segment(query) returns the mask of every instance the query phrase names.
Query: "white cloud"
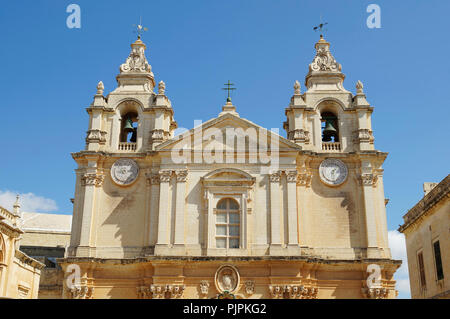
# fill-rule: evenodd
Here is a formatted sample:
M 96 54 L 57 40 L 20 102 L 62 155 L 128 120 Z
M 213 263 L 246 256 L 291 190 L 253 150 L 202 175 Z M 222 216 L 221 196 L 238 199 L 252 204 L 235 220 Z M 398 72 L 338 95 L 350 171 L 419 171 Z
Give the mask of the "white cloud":
M 389 244 L 391 250 L 392 258 L 398 260 L 398 259 L 402 260 L 402 264 L 400 268 L 395 273 L 394 277 L 397 282 L 396 284 L 396 288 L 399 292 L 399 298 L 410 298 L 410 287 L 408 269 L 407 260 L 407 256 L 405 238 L 403 234 L 395 230 L 393 230 L 388 232 L 388 236 Z
M 16 195 L 19 194 L 20 198 L 19 202 L 21 206 L 21 211 L 30 212 L 45 212 L 54 211 L 58 209 L 56 202 L 54 200 L 39 196 L 32 193 L 21 193 L 14 192 L 7 190 L 4 191 L 0 190 L 0 205 L 11 212 L 13 209 L 13 205 L 16 200 Z

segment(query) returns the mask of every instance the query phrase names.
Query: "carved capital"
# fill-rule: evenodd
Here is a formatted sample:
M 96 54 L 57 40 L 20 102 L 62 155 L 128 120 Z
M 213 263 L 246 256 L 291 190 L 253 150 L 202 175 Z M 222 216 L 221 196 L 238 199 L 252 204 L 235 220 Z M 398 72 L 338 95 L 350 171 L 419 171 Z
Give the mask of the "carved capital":
M 366 174 L 361 174 L 359 177 L 359 181 L 362 186 L 371 186 L 375 187 L 377 183 L 378 177 L 378 175 L 365 173 Z
M 163 170 L 159 172 L 159 179 L 161 183 L 166 182 L 170 182 L 172 174 L 172 171 L 170 170 Z
M 269 290 L 273 298 L 294 299 L 317 299 L 318 287 L 306 287 L 302 285 L 269 285 Z
M 141 299 L 147 299 L 151 297 L 151 293 L 150 288 L 149 286 L 141 286 L 137 287 L 137 294 L 140 300 Z
M 150 291 L 152 295 L 152 298 L 180 298 L 183 294 L 185 287 L 184 285 L 173 285 L 167 284 L 169 285 L 150 285 Z
M 286 174 L 287 182 L 290 183 L 295 183 L 297 182 L 297 178 L 298 174 L 297 170 L 289 170 L 291 171 L 287 171 Z
M 162 129 L 155 129 L 150 132 L 151 134 L 151 139 L 152 143 L 160 143 L 164 141 L 166 137 L 170 134 Z
M 81 182 L 82 186 L 92 186 L 101 187 L 103 183 L 104 179 L 104 175 L 103 174 L 95 173 L 85 173 L 81 179 Z
M 186 170 L 177 170 L 176 173 L 177 182 L 186 182 L 188 174 L 188 171 Z
M 292 140 L 296 143 L 309 143 L 310 139 L 309 135 L 309 131 L 307 131 L 303 129 L 297 129 L 290 131 L 288 135 L 288 139 Z
M 69 294 L 72 299 L 89 299 L 92 297 L 94 288 L 93 287 L 83 286 L 72 286 L 74 287 L 69 288 Z
M 107 132 L 96 129 L 92 129 L 88 131 L 87 132 L 87 136 L 85 140 L 87 144 L 92 143 L 97 143 L 102 144 L 102 145 L 106 143 L 106 136 Z
M 312 174 L 308 172 L 305 172 L 298 174 L 297 179 L 297 185 L 302 186 L 308 187 L 311 185 L 312 175 Z
M 148 173 L 146 174 L 147 180 L 147 184 L 148 186 L 152 185 L 156 185 L 160 183 L 160 175 L 158 174 L 152 173 Z
M 374 142 L 373 131 L 368 129 L 360 129 L 355 131 L 354 132 L 354 141 L 357 143 L 368 143 L 373 144 Z
M 278 172 L 270 173 L 269 176 L 270 182 L 280 182 L 281 172 L 282 171 L 276 171 Z
M 365 298 L 372 299 L 383 299 L 387 298 L 388 294 L 388 289 L 380 287 L 378 288 L 362 288 L 362 293 Z

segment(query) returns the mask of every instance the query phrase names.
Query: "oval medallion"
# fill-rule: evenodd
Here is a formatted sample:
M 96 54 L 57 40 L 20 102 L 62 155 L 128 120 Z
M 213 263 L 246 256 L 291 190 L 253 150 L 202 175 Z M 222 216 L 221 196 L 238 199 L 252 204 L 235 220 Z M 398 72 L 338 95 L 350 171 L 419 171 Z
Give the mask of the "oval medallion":
M 119 159 L 112 165 L 111 170 L 111 176 L 114 182 L 120 185 L 124 186 L 132 184 L 136 179 L 138 175 L 139 171 L 139 166 L 134 160 L 130 159 Z
M 348 173 L 347 167 L 341 160 L 332 158 L 328 158 L 323 161 L 322 162 L 319 167 L 319 174 L 321 179 L 324 183 L 328 185 L 335 186 L 342 184 L 346 180 Z

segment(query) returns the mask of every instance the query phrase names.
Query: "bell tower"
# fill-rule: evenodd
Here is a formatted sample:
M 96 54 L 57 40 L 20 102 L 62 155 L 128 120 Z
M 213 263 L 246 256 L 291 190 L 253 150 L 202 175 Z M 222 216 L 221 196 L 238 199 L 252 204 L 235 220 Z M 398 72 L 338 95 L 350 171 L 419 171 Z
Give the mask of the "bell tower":
M 156 80 L 145 55 L 146 46 L 139 36 L 131 45 L 131 51 L 125 62 L 121 64 L 116 78 L 118 86 L 105 97 L 104 92 L 104 84 L 100 81 L 97 86 L 97 91 L 91 104 L 87 109 L 89 116 L 89 128 L 87 132 L 85 150 L 71 154 L 78 165 L 74 204 L 74 223 L 72 229 L 71 243 L 68 252 L 69 256 L 93 257 L 101 250 L 97 246 L 106 246 L 101 248 L 106 253 L 116 253 L 122 256 L 129 252 L 108 252 L 107 244 L 97 242 L 97 231 L 99 220 L 105 219 L 104 210 L 134 211 L 134 219 L 142 218 L 142 236 L 148 236 L 148 226 L 145 221 L 147 210 L 144 204 L 148 198 L 145 177 L 137 178 L 139 169 L 145 172 L 151 169 L 152 162 L 147 155 L 153 152 L 158 145 L 173 137 L 177 124 L 174 119 L 174 113 L 171 102 L 165 93 L 166 85 L 161 80 L 155 93 Z M 110 174 L 113 163 L 118 167 L 114 171 L 116 175 Z M 139 242 L 131 242 L 126 244 L 133 247 L 139 246 Z M 123 212 L 120 218 L 127 219 Z M 130 180 L 128 175 L 133 176 L 135 180 Z
M 99 82 L 94 100 L 87 110 L 90 116 L 90 122 L 86 140 L 86 150 L 93 151 L 124 152 L 140 152 L 153 150 L 158 145 L 172 136 L 177 125 L 173 118 L 174 114 L 171 103 L 165 93 L 165 82 L 159 81 L 158 92 L 154 93 L 155 85 L 155 80 L 151 65 L 147 61 L 145 54 L 146 46 L 139 37 L 131 46 L 130 55 L 120 67 L 120 72 L 116 78 L 118 87 L 106 96 L 103 95 L 104 89 L 103 83 Z
M 345 76 L 342 72 L 342 68 L 330 51 L 330 44 L 321 35 L 319 41 L 315 45 L 316 52 L 305 79 L 306 92 L 302 93 L 300 84 L 297 80 L 294 85 L 294 94 L 291 98 L 289 106 L 285 110 L 287 120 L 284 124 L 288 139 L 302 147 L 304 156 L 301 160 L 299 170 L 304 176 L 318 176 L 317 191 L 306 189 L 305 194 L 310 192 L 319 194 L 319 189 L 330 196 L 337 196 L 352 184 L 358 189 L 354 194 L 354 201 L 358 203 L 361 198 L 360 207 L 356 211 L 363 216 L 365 232 L 359 247 L 366 247 L 361 250 L 361 256 L 371 258 L 390 257 L 390 252 L 388 247 L 385 203 L 382 177 L 383 173 L 382 164 L 388 154 L 375 149 L 371 122 L 372 106 L 367 102 L 361 81 L 357 82 L 355 95 L 345 89 L 343 84 Z M 339 170 L 347 175 L 348 168 L 348 174 L 347 183 L 340 184 L 337 179 L 330 185 L 326 184 L 327 179 L 322 174 L 328 174 L 329 178 L 334 179 L 333 172 Z
M 300 145 L 306 150 L 335 153 L 360 151 L 365 150 L 374 150 L 374 139 L 371 127 L 371 116 L 373 109 L 367 101 L 362 84 L 359 80 L 356 85 L 357 94 L 355 95 L 345 89 L 343 83 L 345 76 L 342 72 L 342 67 L 330 52 L 330 44 L 321 36 L 319 41 L 315 44 L 316 54 L 312 62 L 309 66 L 309 71 L 305 79 L 306 92 L 302 94 L 300 84 L 297 80 L 294 85 L 294 94 L 285 112 L 287 120 L 284 124 L 288 139 Z

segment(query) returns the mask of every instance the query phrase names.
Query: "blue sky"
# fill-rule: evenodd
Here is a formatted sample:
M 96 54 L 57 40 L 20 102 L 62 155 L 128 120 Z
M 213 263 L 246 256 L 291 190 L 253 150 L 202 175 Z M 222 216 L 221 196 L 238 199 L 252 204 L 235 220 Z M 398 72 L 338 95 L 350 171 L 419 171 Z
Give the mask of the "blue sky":
M 36 206 L 35 210 L 71 213 L 72 205 L 69 200 L 74 195 L 75 163 L 69 154 L 83 149 L 88 117 L 85 109 L 91 103 L 98 81 L 103 80 L 106 94 L 115 88 L 119 65 L 125 61 L 135 37 L 132 25 L 138 23 L 140 15 L 149 30 L 142 38 L 147 45 L 147 57 L 158 82 L 163 80 L 175 111 L 175 117 L 180 127 L 191 128 L 195 119 L 207 120 L 219 114 L 227 94 L 220 89 L 228 79 L 238 86 L 232 99 L 241 116 L 267 128 L 278 127 L 283 134 L 284 108 L 288 105 L 294 81 L 298 79 L 302 85 L 319 36 L 311 29 L 320 22 L 320 14 L 329 23 L 326 38 L 331 44 L 331 51 L 346 73 L 345 87 L 354 93 L 356 80 L 362 80 L 368 101 L 375 107 L 372 119 L 376 149 L 390 153 L 384 165 L 384 184 L 386 197 L 390 199 L 387 209 L 389 230 L 395 230 L 402 221 L 401 216 L 423 196 L 422 183 L 427 181 L 440 182 L 449 172 L 450 147 L 446 137 L 450 117 L 448 96 L 450 81 L 448 15 L 450 11 L 450 2 L 441 0 L 423 1 L 295 1 L 291 0 L 165 1 L 15 1 L 1 2 L 0 19 L 2 76 L 0 88 L 2 99 L 2 134 L 0 145 L 4 155 L 0 157 L 0 192 L 32 194 L 42 199 L 48 205 Z M 81 29 L 68 29 L 66 8 L 71 2 L 81 6 Z M 368 29 L 366 8 L 372 2 L 381 7 L 381 29 Z

